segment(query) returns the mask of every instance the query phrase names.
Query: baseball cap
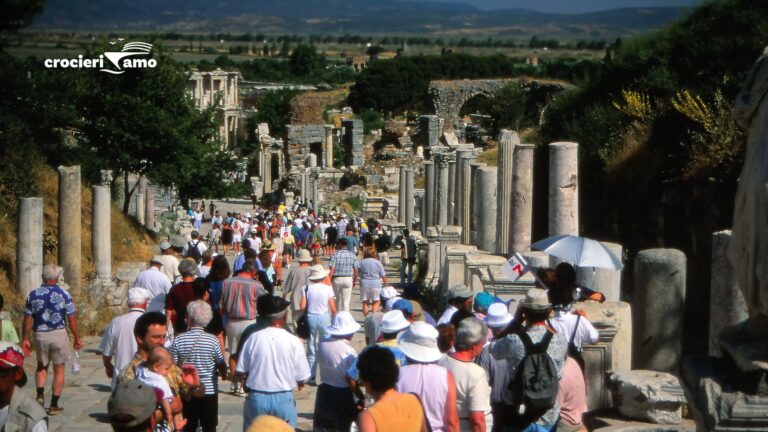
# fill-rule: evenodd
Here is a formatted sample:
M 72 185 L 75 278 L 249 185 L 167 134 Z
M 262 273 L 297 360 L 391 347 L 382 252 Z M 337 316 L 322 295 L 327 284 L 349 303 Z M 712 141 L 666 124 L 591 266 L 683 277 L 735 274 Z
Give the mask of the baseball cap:
M 161 251 L 164 251 L 172 247 L 171 243 L 167 241 L 164 241 L 160 243 L 159 247 Z
M 473 294 L 472 290 L 465 285 L 461 284 L 457 284 L 450 287 L 448 293 L 448 301 L 450 301 L 459 298 L 470 298 Z
M 125 428 L 135 427 L 147 421 L 153 413 L 157 402 L 157 398 L 155 392 L 151 386 L 142 383 L 137 380 L 132 380 L 118 384 L 108 401 L 108 414 L 111 424 Z

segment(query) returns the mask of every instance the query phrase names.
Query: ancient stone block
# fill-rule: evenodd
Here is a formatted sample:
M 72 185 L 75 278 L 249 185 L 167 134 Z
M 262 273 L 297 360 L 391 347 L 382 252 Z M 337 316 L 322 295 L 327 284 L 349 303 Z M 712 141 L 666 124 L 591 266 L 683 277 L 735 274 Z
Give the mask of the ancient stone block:
M 614 400 L 621 414 L 629 418 L 645 420 L 658 424 L 679 424 L 682 418 L 682 406 L 686 401 L 683 390 L 677 377 L 667 373 L 644 370 L 635 370 L 631 371 L 619 371 L 612 374 L 611 379 L 614 390 Z

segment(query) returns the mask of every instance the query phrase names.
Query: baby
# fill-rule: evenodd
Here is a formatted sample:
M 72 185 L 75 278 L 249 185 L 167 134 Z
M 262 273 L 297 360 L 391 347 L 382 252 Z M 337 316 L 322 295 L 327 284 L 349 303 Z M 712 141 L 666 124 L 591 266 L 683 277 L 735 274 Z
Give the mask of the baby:
M 144 365 L 136 368 L 136 379 L 143 383 L 151 386 L 157 391 L 162 393 L 162 399 L 161 403 L 164 416 L 165 428 L 160 425 L 159 429 L 174 430 L 181 430 L 187 421 L 179 414 L 174 416 L 171 406 L 172 401 L 175 396 L 172 391 L 166 379 L 168 375 L 169 370 L 173 364 L 173 360 L 170 352 L 163 345 L 152 349 L 149 354 L 147 360 Z

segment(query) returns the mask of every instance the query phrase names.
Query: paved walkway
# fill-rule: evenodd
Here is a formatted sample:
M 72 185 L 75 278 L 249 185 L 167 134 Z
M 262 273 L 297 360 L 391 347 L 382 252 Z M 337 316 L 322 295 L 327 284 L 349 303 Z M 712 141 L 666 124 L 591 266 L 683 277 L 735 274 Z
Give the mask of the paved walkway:
M 59 405 L 65 409 L 63 413 L 50 418 L 49 431 L 75 430 L 87 432 L 110 430 L 106 418 L 108 399 L 110 395 L 110 381 L 105 375 L 100 354 L 96 351 L 100 342 L 100 337 L 85 337 L 85 346 L 80 355 L 81 371 L 79 375 L 73 376 L 67 363 L 66 383 Z M 219 431 L 234 432 L 242 431 L 242 419 L 243 397 L 220 392 L 219 399 Z M 295 392 L 299 420 L 297 430 L 310 431 L 312 423 L 316 387 L 305 386 L 303 390 Z M 34 375 L 36 361 L 34 354 L 25 360 L 25 369 L 30 381 L 22 391 L 34 397 L 35 390 Z M 362 324 L 363 318 L 359 295 L 357 291 L 353 296 L 351 313 Z M 217 203 L 223 210 L 246 209 L 246 202 Z M 388 270 L 388 277 L 391 282 L 400 281 L 394 270 L 399 263 L 399 259 L 392 259 L 392 264 Z M 362 330 L 352 339 L 352 344 L 359 351 L 364 347 L 364 337 Z M 50 375 L 46 387 L 46 408 L 50 402 Z M 219 380 L 219 388 L 225 392 L 229 390 L 230 383 Z M 203 233 L 207 232 L 208 227 L 203 227 Z

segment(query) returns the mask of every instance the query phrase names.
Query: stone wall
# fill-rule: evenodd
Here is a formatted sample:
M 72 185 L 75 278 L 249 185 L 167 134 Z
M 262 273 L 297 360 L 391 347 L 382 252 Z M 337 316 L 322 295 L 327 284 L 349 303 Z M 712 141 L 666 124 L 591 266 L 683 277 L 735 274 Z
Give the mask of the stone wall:
M 310 145 L 313 143 L 323 143 L 325 139 L 325 128 L 323 124 L 314 124 L 304 125 L 290 124 L 286 126 L 286 154 L 289 166 L 289 170 L 293 168 L 301 169 L 308 165 L 306 160 L 310 152 Z
M 342 121 L 344 132 L 342 144 L 348 153 L 346 164 L 355 167 L 364 165 L 364 128 L 363 121 L 359 119 L 351 119 Z

